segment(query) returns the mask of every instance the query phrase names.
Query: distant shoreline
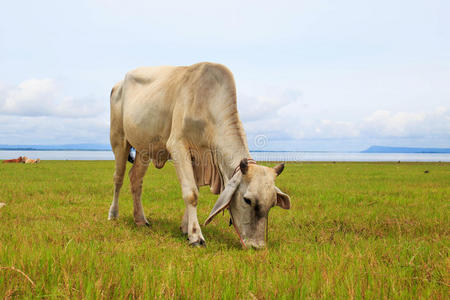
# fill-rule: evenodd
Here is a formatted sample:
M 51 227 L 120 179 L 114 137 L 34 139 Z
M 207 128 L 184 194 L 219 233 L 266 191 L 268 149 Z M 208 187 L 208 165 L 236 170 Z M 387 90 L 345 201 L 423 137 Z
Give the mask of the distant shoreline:
M 380 154 L 384 153 L 389 154 L 422 154 L 450 154 L 450 148 L 436 148 L 402 147 L 378 146 L 372 146 L 362 151 L 326 151 L 296 150 L 249 150 L 253 153 L 367 153 Z M 0 151 L 87 151 L 108 152 L 112 152 L 112 149 L 102 145 L 80 145 L 57 145 L 53 146 L 45 145 L 40 146 L 38 145 L 23 146 L 15 145 L 7 146 L 9 145 L 0 145 Z
M 250 156 L 257 161 L 296 161 L 300 162 L 311 161 L 392 161 L 398 162 L 415 161 L 433 161 L 437 162 L 441 161 L 450 162 L 450 153 L 372 153 L 350 152 L 321 152 L 281 151 L 250 151 Z M 36 158 L 43 160 L 114 160 L 114 153 L 110 150 L 97 149 L 93 150 L 83 149 L 62 150 L 46 149 L 40 150 L 33 148 L 30 150 L 24 150 L 24 147 L 19 150 L 0 150 L 0 159 L 7 159 L 16 158 L 20 156 L 26 156 Z
M 380 146 L 372 146 L 367 149 L 360 152 L 363 153 L 411 153 L 418 154 L 422 153 L 427 154 L 441 154 L 450 153 L 450 148 L 434 148 L 412 147 L 400 147 Z

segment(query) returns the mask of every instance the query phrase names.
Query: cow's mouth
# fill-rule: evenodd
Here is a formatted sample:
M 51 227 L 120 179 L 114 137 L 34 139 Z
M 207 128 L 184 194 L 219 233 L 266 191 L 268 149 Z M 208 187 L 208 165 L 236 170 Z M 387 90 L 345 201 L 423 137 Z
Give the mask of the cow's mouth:
M 243 241 L 246 245 L 247 248 L 251 248 L 257 250 L 265 249 L 266 245 L 265 241 L 257 241 L 250 239 L 244 239 Z
M 266 220 L 266 226 L 265 239 L 263 240 L 257 240 L 250 238 L 243 238 L 241 233 L 233 218 L 233 216 L 230 207 L 229 209 L 230 217 L 229 226 L 233 225 L 234 228 L 239 238 L 241 244 L 244 249 L 252 248 L 255 249 L 262 249 L 266 247 L 266 243 L 268 239 L 268 217 Z

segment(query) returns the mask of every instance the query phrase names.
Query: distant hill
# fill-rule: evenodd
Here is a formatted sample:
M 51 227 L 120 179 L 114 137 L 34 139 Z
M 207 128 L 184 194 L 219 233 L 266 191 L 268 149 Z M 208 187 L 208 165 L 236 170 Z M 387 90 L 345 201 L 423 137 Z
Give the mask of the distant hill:
M 394 147 L 376 146 L 372 146 L 367 149 L 363 151 L 360 152 L 365 153 L 450 153 L 450 148 L 428 148 L 406 147 Z
M 111 150 L 110 145 L 104 144 L 67 144 L 63 145 L 0 145 L 0 150 L 28 150 L 51 151 L 62 151 L 60 150 L 69 151 L 107 151 Z

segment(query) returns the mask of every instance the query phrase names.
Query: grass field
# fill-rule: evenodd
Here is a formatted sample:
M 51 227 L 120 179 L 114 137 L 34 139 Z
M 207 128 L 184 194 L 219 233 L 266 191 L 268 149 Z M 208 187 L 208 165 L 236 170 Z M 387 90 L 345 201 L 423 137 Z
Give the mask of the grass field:
M 219 216 L 209 225 L 201 229 L 207 241 L 207 248 L 190 248 L 179 229 L 184 207 L 174 169 L 170 162 L 162 171 L 150 167 L 144 182 L 143 202 L 145 211 L 151 223 L 151 228 L 135 227 L 132 216 L 132 202 L 127 178 L 121 193 L 119 221 L 106 221 L 113 190 L 113 161 L 45 161 L 37 165 L 0 165 L 0 201 L 7 205 L 0 209 L 0 296 L 16 298 L 42 297 L 51 298 L 195 298 L 199 299 L 220 298 L 260 299 L 273 298 L 417 298 L 450 299 L 450 163 L 290 163 L 278 180 L 278 186 L 291 196 L 292 209 L 288 211 L 277 208 L 271 210 L 268 249 L 243 251 L 233 228 L 228 226 L 228 213 Z M 202 187 L 199 202 L 199 221 L 203 223 L 217 197 Z

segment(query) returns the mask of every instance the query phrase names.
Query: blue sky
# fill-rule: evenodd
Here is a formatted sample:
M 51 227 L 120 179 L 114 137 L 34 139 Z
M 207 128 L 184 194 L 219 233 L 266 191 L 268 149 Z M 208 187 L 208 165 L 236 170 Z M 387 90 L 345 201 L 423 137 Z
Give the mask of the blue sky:
M 114 83 L 120 80 L 128 70 L 145 65 L 187 65 L 201 61 L 214 61 L 227 65 L 235 75 L 238 92 L 238 106 L 251 147 L 255 149 L 324 150 L 361 150 L 373 144 L 399 146 L 450 147 L 450 17 L 450 1 L 227 1 L 219 4 L 208 1 L 93 1 L 10 1 L 3 3 L 0 15 L 0 144 L 38 144 L 109 143 L 109 92 Z M 264 136 L 264 147 L 254 143 L 259 136 Z

